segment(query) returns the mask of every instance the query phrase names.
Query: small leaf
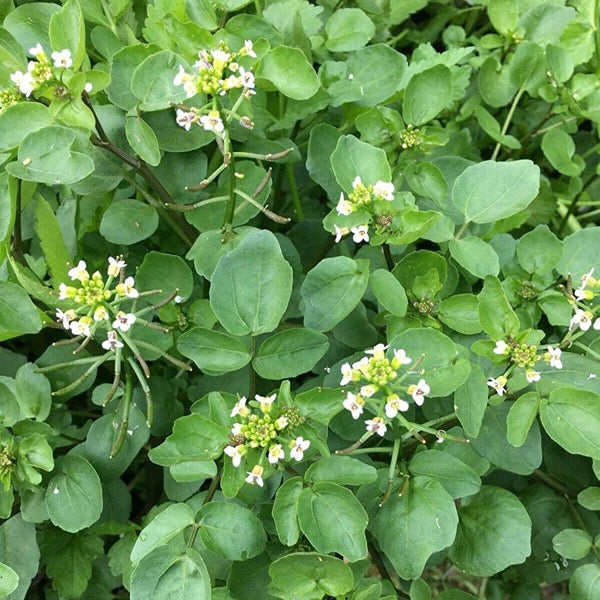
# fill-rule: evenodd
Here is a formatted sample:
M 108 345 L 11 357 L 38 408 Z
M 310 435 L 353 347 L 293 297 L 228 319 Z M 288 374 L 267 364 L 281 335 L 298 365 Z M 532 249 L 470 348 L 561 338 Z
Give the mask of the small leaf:
M 298 503 L 300 495 L 303 489 L 303 482 L 301 477 L 292 477 L 283 483 L 277 490 L 273 506 L 272 513 L 273 518 L 280 542 L 288 546 L 292 546 L 296 544 L 300 535 L 300 528 L 298 522 Z
M 449 68 L 440 64 L 412 76 L 405 89 L 402 112 L 404 120 L 407 125 L 420 126 L 434 119 L 450 102 L 452 94 L 452 76 Z
M 408 304 L 408 300 L 404 289 L 396 277 L 386 269 L 377 269 L 370 274 L 369 280 L 369 284 L 378 301 L 384 308 L 394 315 L 402 317 L 406 314 Z
M 129 116 L 126 120 L 125 128 L 127 140 L 133 149 L 143 161 L 153 166 L 157 166 L 160 162 L 161 156 L 157 138 L 151 127 L 139 116 Z
M 99 229 L 100 234 L 109 242 L 113 244 L 133 245 L 151 236 L 158 229 L 159 218 L 155 208 L 136 199 L 128 199 L 111 203 L 102 218 Z
M 498 276 L 500 268 L 498 255 L 491 245 L 476 236 L 471 236 L 463 239 L 451 240 L 449 244 L 449 248 L 451 256 L 456 262 L 470 273 L 481 279 L 488 275 Z
M 553 537 L 552 542 L 553 549 L 561 556 L 570 560 L 580 560 L 586 557 L 592 548 L 592 541 L 591 537 L 587 532 L 580 529 L 565 529 Z
M 363 47 L 374 36 L 376 29 L 374 24 L 363 11 L 357 8 L 342 8 L 334 11 L 325 25 L 325 32 L 327 36 L 326 45 L 327 49 L 333 52 L 351 52 Z
M 36 308 L 25 291 L 19 285 L 4 281 L 0 281 L 0 341 L 27 334 L 40 332 L 42 326 L 42 322 Z

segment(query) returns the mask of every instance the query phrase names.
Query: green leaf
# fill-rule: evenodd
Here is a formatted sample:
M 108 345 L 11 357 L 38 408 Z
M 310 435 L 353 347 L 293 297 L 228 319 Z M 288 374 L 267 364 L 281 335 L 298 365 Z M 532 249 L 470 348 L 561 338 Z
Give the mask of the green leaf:
M 474 112 L 474 114 L 481 129 L 495 141 L 500 144 L 514 150 L 521 148 L 521 144 L 514 136 L 502 134 L 501 131 L 500 125 L 496 119 L 487 111 L 481 106 L 477 106 Z
M 126 120 L 125 129 L 127 140 L 133 149 L 143 161 L 153 166 L 157 166 L 161 160 L 161 155 L 157 138 L 153 130 L 141 116 L 128 116 Z
M 481 332 L 482 328 L 479 322 L 479 302 L 478 297 L 472 294 L 455 294 L 446 298 L 442 301 L 437 315 L 440 321 L 455 331 L 468 335 L 476 334 Z
M 142 530 L 131 551 L 130 560 L 136 564 L 156 548 L 166 544 L 186 529 L 195 525 L 194 512 L 187 504 L 181 503 L 177 503 L 169 506 L 152 519 Z
M 589 564 L 578 567 L 575 571 L 569 584 L 570 600 L 588 600 L 599 597 L 600 593 L 600 566 L 597 564 Z
M 327 336 L 314 330 L 302 328 L 293 328 L 276 333 L 265 340 L 259 348 L 252 362 L 253 367 L 257 374 L 266 379 L 277 380 L 296 376 L 311 370 L 324 355 L 329 347 Z
M 294 400 L 294 404 L 298 409 L 302 415 L 323 424 L 327 425 L 331 419 L 342 410 L 342 402 L 345 396 L 342 390 L 315 387 L 304 392 L 297 394 Z
M 303 482 L 301 477 L 292 477 L 286 481 L 278 488 L 273 505 L 272 514 L 278 537 L 283 545 L 292 546 L 296 544 L 300 535 L 300 528 L 298 522 L 298 504 L 300 495 L 303 489 Z
M 510 444 L 516 447 L 522 446 L 526 442 L 529 432 L 538 413 L 540 398 L 536 392 L 532 392 L 521 395 L 511 406 L 507 418 L 507 439 Z
M 378 301 L 384 309 L 396 316 L 403 317 L 406 313 L 408 305 L 408 300 L 404 289 L 396 277 L 386 269 L 377 269 L 370 274 L 369 280 L 369 284 Z
M 292 268 L 283 256 L 277 239 L 270 231 L 251 231 L 237 247 L 220 259 L 212 276 L 210 292 L 210 301 L 212 309 L 222 325 L 230 333 L 234 335 L 258 334 L 271 332 L 277 327 L 287 308 L 292 288 Z
M 421 575 L 427 561 L 431 555 L 449 546 L 454 540 L 458 520 L 454 501 L 439 482 L 428 477 L 417 476 L 411 478 L 400 496 L 397 489 L 393 490 L 385 504 L 379 509 L 372 523 L 372 531 L 381 549 L 392 564 L 400 577 L 404 579 L 415 579 Z
M 346 257 L 326 258 L 319 262 L 317 266 L 310 270 L 301 286 L 300 292 L 304 305 L 304 323 L 305 327 L 321 331 L 328 331 L 350 314 L 360 301 L 367 286 L 369 277 L 368 266 L 368 261 L 364 260 L 355 261 Z
M 352 183 L 358 175 L 365 185 L 372 185 L 378 181 L 391 182 L 391 170 L 384 150 L 361 141 L 351 135 L 346 135 L 340 137 L 330 159 L 334 174 L 337 182 L 346 193 L 351 192 L 353 188 Z
M 500 33 L 505 35 L 515 31 L 519 17 L 519 8 L 517 0 L 490 0 L 487 9 L 489 19 L 496 30 Z
M 456 390 L 454 399 L 455 405 L 455 412 L 465 432 L 469 436 L 476 437 L 479 433 L 484 414 L 488 403 L 488 398 L 489 388 L 486 383 L 487 379 L 482 369 L 477 365 L 472 365 L 471 371 L 467 380 Z
M 470 273 L 481 279 L 488 275 L 498 276 L 500 268 L 498 255 L 492 246 L 476 236 L 471 236 L 466 238 L 451 240 L 449 244 L 449 248 L 451 256 L 456 262 Z
M 443 110 L 448 106 L 452 96 L 452 77 L 450 69 L 444 65 L 440 64 L 412 76 L 405 89 L 402 107 L 402 115 L 407 125 L 420 126 L 432 120 Z
M 600 439 L 597 434 L 600 429 L 600 395 L 586 390 L 567 387 L 561 387 L 550 392 L 549 398 L 542 400 L 540 411 L 541 420 L 545 430 L 551 438 L 570 453 L 583 455 L 596 459 L 600 459 Z
M 487 276 L 484 281 L 484 286 L 478 297 L 479 301 L 479 317 L 480 323 L 485 333 L 494 341 L 501 340 L 505 340 L 509 337 L 516 337 L 520 330 L 520 323 L 507 298 L 498 279 L 493 276 Z
M 188 300 L 192 293 L 194 282 L 193 275 L 187 264 L 180 256 L 159 252 L 151 251 L 146 254 L 143 261 L 138 270 L 135 277 L 136 287 L 140 292 L 160 289 L 162 292 L 151 296 L 152 302 L 156 303 L 160 302 L 176 291 L 183 301 Z
M 591 550 L 592 544 L 592 539 L 588 532 L 578 529 L 564 529 L 553 537 L 552 542 L 553 549 L 560 555 L 565 558 L 571 560 L 579 560 L 585 558 Z
M 13 178 L 9 178 L 7 172 L 0 174 L 0 260 L 3 260 L 2 247 L 2 243 L 9 240 L 12 234 L 16 217 L 17 199 L 16 191 Z
M 136 199 L 127 199 L 111 203 L 102 218 L 99 229 L 100 234 L 110 243 L 114 244 L 133 245 L 151 236 L 158 229 L 159 217 L 155 208 Z
M 262 553 L 265 548 L 267 537 L 261 521 L 255 514 L 248 509 L 233 503 L 217 502 L 212 502 L 202 506 L 197 515 L 199 530 L 198 534 L 204 544 L 208 549 L 225 558 L 236 561 L 246 560 Z
M 51 16 L 49 24 L 49 35 L 52 48 L 56 51 L 60 51 L 69 48 L 73 62 L 72 69 L 77 70 L 81 65 L 86 57 L 85 40 L 85 27 L 84 18 L 79 4 L 77 0 L 67 0 L 64 4 L 60 11 L 56 12 Z
M 325 25 L 326 41 L 326 47 L 329 51 L 336 52 L 351 52 L 363 47 L 371 40 L 374 35 L 376 30 L 375 25 L 363 11 L 357 8 L 342 8 L 334 11 Z
M 577 501 L 580 505 L 589 510 L 596 511 L 600 511 L 600 487 L 596 486 L 592 486 L 585 489 L 578 493 L 577 497 Z
M 50 413 L 52 404 L 51 387 L 47 378 L 42 374 L 36 372 L 37 367 L 31 363 L 27 363 L 18 369 L 15 379 L 16 389 L 21 418 L 33 418 L 39 421 L 44 421 Z
M 0 341 L 5 340 L 27 334 L 36 333 L 40 331 L 42 327 L 42 322 L 38 312 L 28 295 L 19 285 L 0 280 Z
M 477 223 L 492 223 L 498 220 L 511 216 L 527 208 L 537 195 L 539 188 L 539 167 L 529 160 L 518 160 L 511 162 L 503 162 L 485 161 L 469 166 L 456 178 L 452 191 L 452 199 L 455 206 L 464 216 L 466 221 Z
M 52 118 L 47 107 L 41 103 L 27 102 L 21 102 L 5 109 L 0 115 L 0 150 L 6 150 L 14 148 L 20 145 L 28 134 L 48 126 L 52 124 Z
M 511 565 L 523 563 L 530 554 L 531 520 L 527 512 L 516 496 L 506 490 L 492 486 L 483 486 L 478 494 L 464 500 L 458 510 L 459 524 L 456 539 L 449 552 L 450 557 L 457 567 L 472 575 L 484 577 L 492 576 Z
M 134 71 L 131 80 L 131 91 L 134 97 L 139 101 L 138 106 L 140 110 L 150 112 L 168 108 L 173 104 L 177 104 L 186 99 L 186 93 L 182 86 L 175 86 L 172 82 L 180 64 L 187 70 L 187 63 L 178 55 L 168 50 L 163 50 L 145 58 Z
M 481 481 L 477 473 L 469 466 L 457 458 L 447 453 L 434 450 L 426 450 L 415 454 L 409 464 L 409 471 L 414 475 L 426 476 L 438 481 L 454 499 L 461 498 L 472 495 L 478 492 L 481 485 Z
M 156 548 L 142 560 L 132 573 L 131 586 L 131 600 L 171 600 L 175 598 L 186 598 L 186 600 L 204 600 L 211 597 L 210 584 L 210 577 L 201 554 L 191 547 L 184 550 L 168 545 L 164 545 Z
M 84 178 L 94 170 L 94 163 L 91 157 L 86 154 L 73 150 L 77 135 L 74 131 L 60 126 L 48 126 L 29 133 L 24 139 L 19 148 L 18 161 L 10 163 L 6 166 L 7 171 L 15 177 L 28 181 L 35 181 L 51 185 L 66 185 L 74 183 Z
M 352 562 L 367 557 L 367 546 L 365 534 L 368 517 L 362 505 L 351 491 L 337 484 L 322 481 L 302 490 L 299 498 L 298 513 L 300 528 L 311 544 L 319 552 L 326 553 L 337 552 Z
M 488 406 L 485 413 L 480 432 L 476 438 L 471 439 L 471 445 L 480 454 L 498 467 L 507 471 L 524 475 L 528 475 L 541 465 L 542 459 L 541 437 L 538 425 L 534 422 L 528 432 L 525 442 L 517 448 L 510 444 L 507 439 L 507 419 L 510 406 L 505 402 L 499 405 Z
M 354 585 L 354 577 L 351 568 L 340 559 L 323 554 L 311 553 L 292 553 L 277 559 L 269 566 L 269 574 L 274 586 L 268 590 L 278 597 L 287 600 L 312 600 L 322 598 L 326 595 L 337 597 L 342 597 L 350 592 Z
M 579 282 L 580 278 L 592 268 L 600 271 L 600 256 L 597 251 L 600 246 L 600 227 L 592 227 L 577 231 L 566 237 L 563 241 L 563 254 L 556 268 L 559 273 L 565 277 L 571 275 L 576 286 Z
M 40 240 L 40 244 L 44 253 L 44 257 L 52 275 L 54 287 L 58 288 L 59 283 L 69 281 L 67 273 L 72 259 L 65 245 L 60 227 L 54 211 L 46 200 L 39 195 L 36 200 L 35 209 L 36 222 L 35 227 L 36 232 Z
M 271 85 L 285 96 L 297 100 L 305 100 L 313 96 L 320 87 L 320 82 L 312 66 L 308 61 L 305 55 L 300 49 L 287 46 L 279 45 L 266 53 L 261 59 L 256 71 L 257 84 L 263 82 Z
M 538 225 L 535 229 L 525 234 L 518 240 L 516 250 L 516 255 L 520 265 L 529 273 L 544 274 L 552 272 L 561 259 L 563 252 L 562 243 L 546 225 Z
M 341 485 L 361 485 L 371 483 L 377 480 L 377 472 L 374 467 L 354 458 L 345 456 L 332 456 L 327 458 L 323 458 L 309 466 L 304 475 L 305 482 L 315 482 L 324 481 Z
M 57 463 L 56 473 L 49 481 L 45 497 L 48 514 L 53 524 L 68 532 L 76 532 L 92 525 L 98 520 L 102 511 L 103 503 L 102 489 L 99 476 L 89 462 L 83 457 L 72 454 L 63 457 Z
M 45 48 L 50 48 L 50 43 L 48 33 L 51 16 L 60 10 L 60 6 L 55 4 L 50 4 L 39 2 L 35 2 L 16 7 L 7 14 L 5 19 L 3 25 L 21 45 L 25 51 L 34 46 L 39 42 Z
M 321 123 L 311 128 L 309 140 L 306 167 L 311 178 L 326 191 L 329 199 L 335 200 L 339 197 L 340 189 L 334 175 L 330 161 L 330 157 L 333 152 L 340 137 L 338 129 L 327 123 Z M 0 114 L 0 125 L 2 123 Z
M 546 132 L 542 138 L 541 147 L 546 157 L 553 167 L 560 173 L 569 177 L 577 177 L 582 171 L 584 166 L 583 161 L 577 162 L 573 160 L 576 150 L 575 144 L 571 136 L 565 131 L 559 128 L 555 128 Z
M 0 563 L 0 597 L 5 597 L 11 594 L 15 590 L 16 590 L 19 584 L 19 577 L 15 571 L 10 567 L 4 563 Z

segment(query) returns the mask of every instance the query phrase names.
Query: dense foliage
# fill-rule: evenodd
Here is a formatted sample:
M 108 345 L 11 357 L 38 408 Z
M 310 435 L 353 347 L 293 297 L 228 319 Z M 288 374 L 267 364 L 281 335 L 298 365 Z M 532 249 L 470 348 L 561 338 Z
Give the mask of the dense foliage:
M 67 0 L 62 3 L 0 0 L 0 512 L 0 598 L 315 600 L 320 598 L 442 600 L 600 599 L 600 278 L 599 180 L 600 56 L 598 0 L 265 0 Z

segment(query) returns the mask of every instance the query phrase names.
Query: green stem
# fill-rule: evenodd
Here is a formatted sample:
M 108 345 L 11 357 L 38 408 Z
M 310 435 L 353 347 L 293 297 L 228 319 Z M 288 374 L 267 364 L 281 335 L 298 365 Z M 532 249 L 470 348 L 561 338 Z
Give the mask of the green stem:
M 252 365 L 250 369 L 249 394 L 249 398 L 254 399 L 256 392 L 256 373 Z M 250 353 L 253 359 L 256 351 L 256 338 L 253 336 L 251 336 L 251 342 Z
M 594 173 L 583 183 L 581 190 L 575 196 L 569 205 L 566 212 L 563 217 L 559 225 L 557 233 L 560 237 L 569 219 L 574 213 L 579 201 L 584 193 L 591 184 L 598 176 Z
M 397 462 L 401 445 L 401 439 L 395 439 L 392 454 L 388 471 L 388 481 L 386 491 L 379 504 L 379 507 L 382 507 L 388 500 L 392 490 L 395 474 Z
M 579 342 L 574 341 L 573 345 L 583 350 L 589 355 L 598 360 L 600 360 L 600 353 L 594 351 L 584 344 L 580 342 Z
M 597 77 L 600 77 L 600 0 L 595 0 L 594 7 L 595 36 L 594 37 L 595 43 L 596 73 Z
M 129 421 L 133 389 L 131 372 L 126 369 L 125 380 L 125 388 L 121 403 L 122 406 L 121 419 L 117 435 L 111 449 L 109 457 L 112 459 L 121 449 L 126 438 Z
M 391 251 L 391 249 L 388 243 L 384 243 L 382 246 L 384 256 L 388 270 L 391 271 L 395 268 L 395 264 Z
M 525 90 L 523 87 L 518 90 L 515 96 L 509 110 L 501 130 L 501 134 L 503 137 L 506 133 L 518 104 Z M 490 159 L 495 161 L 502 146 L 500 143 L 497 143 Z
M 470 223 L 470 221 L 466 220 L 462 225 L 455 235 L 455 240 L 459 240 L 462 236 Z

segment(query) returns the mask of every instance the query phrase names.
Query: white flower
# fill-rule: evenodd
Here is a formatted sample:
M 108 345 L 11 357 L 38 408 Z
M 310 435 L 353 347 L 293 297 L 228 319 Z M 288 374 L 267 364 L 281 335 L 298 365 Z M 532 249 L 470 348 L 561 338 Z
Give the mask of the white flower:
M 74 310 L 68 310 L 63 312 L 61 309 L 56 309 L 56 316 L 57 322 L 61 323 L 64 329 L 69 330 L 70 328 L 70 322 L 76 319 L 76 314 Z
M 176 123 L 187 131 L 191 129 L 192 124 L 196 122 L 198 118 L 196 114 L 192 112 L 187 112 L 181 109 L 177 109 L 176 114 Z
M 390 201 L 394 201 L 394 187 L 393 183 L 389 182 L 377 181 L 373 187 L 373 191 L 374 195 L 380 198 Z
M 196 85 L 194 81 L 194 76 L 190 74 L 186 73 L 182 65 L 179 65 L 179 70 L 177 74 L 173 80 L 173 85 L 182 86 L 185 92 L 187 97 L 190 98 L 197 94 L 197 89 Z
M 224 131 L 224 125 L 221 119 L 218 111 L 212 111 L 207 115 L 202 115 L 199 120 L 204 129 L 208 131 L 213 131 L 219 133 Z
M 395 417 L 399 411 L 402 412 L 408 411 L 409 407 L 408 402 L 402 399 L 396 394 L 391 394 L 393 395 L 388 396 L 386 405 L 385 406 L 385 410 L 387 417 L 391 419 Z
M 363 241 L 368 243 L 369 239 L 368 230 L 368 225 L 361 225 L 363 226 L 353 227 L 350 229 L 353 234 L 353 240 L 355 243 L 359 243 Z
M 510 350 L 510 348 L 508 344 L 504 341 L 500 340 L 496 342 L 495 347 L 493 350 L 494 353 L 498 355 L 504 355 L 509 354 Z
M 544 358 L 549 362 L 551 366 L 558 369 L 562 369 L 563 366 L 561 358 L 562 352 L 559 347 L 554 348 L 549 344 L 547 353 L 545 353 Z
M 287 427 L 289 421 L 288 420 L 286 416 L 282 415 L 282 416 L 278 417 L 275 422 L 275 425 L 278 430 L 282 430 L 286 427 Z
M 340 383 L 341 386 L 345 386 L 353 380 L 354 371 L 353 370 L 349 363 L 344 363 L 341 367 L 342 379 Z
M 588 273 L 584 274 L 581 278 L 581 287 L 583 288 L 587 286 L 589 282 L 593 285 L 594 281 L 590 282 L 591 281 L 589 280 L 593 280 L 593 274 L 595 270 L 593 267 Z
M 341 193 L 336 209 L 337 213 L 341 215 L 346 216 L 350 215 L 353 211 L 353 207 L 352 203 L 345 199 L 343 193 Z
M 527 369 L 525 373 L 526 379 L 529 383 L 538 382 L 541 378 L 541 374 L 538 372 L 532 369 Z
M 241 445 L 237 446 L 231 446 L 227 445 L 224 450 L 224 453 L 232 459 L 232 463 L 235 468 L 239 467 L 241 463 L 242 458 L 245 453 L 245 446 Z
M 498 396 L 503 396 L 506 392 L 506 388 L 505 386 L 507 382 L 507 378 L 504 376 L 500 376 L 497 378 L 490 377 L 487 382 L 487 385 L 495 390 Z
M 575 314 L 571 319 L 570 324 L 570 329 L 577 329 L 578 326 L 583 332 L 589 330 L 592 325 L 592 318 L 593 316 L 591 312 L 580 309 L 576 309 Z
M 343 407 L 347 410 L 351 412 L 353 419 L 358 419 L 363 412 L 364 401 L 362 399 L 360 395 L 356 395 L 348 391 L 346 399 L 343 402 Z
M 107 274 L 112 277 L 116 277 L 120 275 L 120 270 L 126 267 L 127 263 L 124 261 L 122 255 L 115 258 L 111 257 L 108 258 L 109 265 L 107 270 Z
M 230 417 L 234 417 L 239 414 L 243 417 L 248 416 L 250 412 L 249 408 L 246 405 L 247 400 L 246 397 L 241 397 L 239 401 L 235 404 L 230 414 Z
M 383 360 L 385 357 L 385 352 L 389 346 L 381 343 L 376 345 L 371 349 L 365 350 L 365 354 L 371 355 L 377 360 Z
M 305 440 L 300 436 L 295 439 L 297 440 L 290 442 L 290 457 L 295 459 L 296 461 L 300 461 L 303 459 L 304 451 L 308 449 L 311 444 L 309 440 Z
M 241 53 L 246 55 L 252 58 L 257 58 L 257 56 L 253 48 L 253 42 L 250 40 L 245 40 L 244 43 L 244 47 L 241 51 Z
M 270 464 L 275 464 L 280 460 L 285 459 L 285 453 L 282 448 L 281 444 L 276 444 L 269 447 L 268 460 Z
M 356 371 L 358 371 L 364 374 L 366 370 L 369 365 L 369 360 L 367 356 L 363 357 L 358 361 L 352 364 L 352 368 Z
M 93 91 L 93 84 L 90 82 L 86 82 L 84 86 L 84 91 L 89 94 L 90 93 Z
M 102 348 L 106 350 L 114 350 L 118 348 L 123 348 L 123 343 L 119 340 L 115 331 L 107 331 L 107 338 L 102 344 Z
M 64 300 L 70 297 L 72 293 L 76 293 L 76 289 L 63 283 L 59 283 L 59 298 L 60 300 Z
M 425 399 L 426 395 L 430 393 L 430 387 L 424 379 L 420 379 L 416 385 L 409 386 L 407 391 L 412 397 L 416 404 L 420 406 L 422 405 Z
M 369 385 L 365 385 L 360 388 L 360 395 L 363 397 L 367 398 L 371 397 L 376 393 L 378 389 L 375 385 L 371 384 L 367 384 Z
M 212 56 L 215 69 L 219 69 L 223 68 L 232 55 L 220 49 L 216 49 L 209 52 Z
M 239 79 L 242 85 L 246 89 L 253 89 L 255 86 L 255 81 L 253 73 L 244 69 L 244 67 L 240 67 L 239 71 L 240 75 Z
M 125 279 L 123 283 L 118 284 L 115 288 L 118 294 L 129 298 L 134 299 L 139 297 L 139 292 L 134 288 L 135 283 L 134 278 L 130 276 Z
M 132 313 L 126 313 L 122 311 L 119 311 L 116 316 L 116 319 L 113 321 L 112 326 L 114 329 L 122 331 L 127 332 L 136 321 L 136 315 Z
M 600 318 L 598 318 L 594 321 L 593 325 L 593 329 L 596 330 L 600 330 Z
M 79 263 L 68 271 L 68 275 L 73 281 L 78 280 L 82 282 L 89 280 L 89 274 L 87 270 L 87 266 L 85 261 L 81 260 L 80 259 Z
M 404 349 L 396 349 L 398 350 L 394 350 L 394 359 L 398 364 L 399 365 L 406 365 L 411 363 L 412 359 L 406 355 L 406 353 Z
M 106 308 L 104 305 L 100 305 L 94 310 L 93 319 L 97 322 L 108 319 L 109 316 Z
M 355 189 L 360 185 L 362 185 L 362 181 L 360 176 L 356 176 L 352 183 L 352 184 L 353 189 Z
M 71 322 L 69 326 L 72 333 L 77 336 L 82 335 L 88 338 L 91 334 L 89 323 L 88 323 L 82 319 L 80 321 L 74 320 Z
M 246 482 L 252 485 L 256 484 L 260 487 L 263 487 L 264 483 L 262 477 L 264 469 L 261 465 L 255 465 L 251 472 L 247 472 L 247 476 L 245 479 Z
M 234 436 L 236 436 L 241 435 L 242 431 L 242 425 L 243 424 L 235 422 L 231 430 L 231 434 Z
M 366 420 L 365 423 L 367 431 L 374 433 L 382 437 L 384 436 L 387 430 L 387 427 L 381 417 L 375 417 L 371 420 Z
M 73 64 L 71 53 L 69 49 L 62 49 L 64 50 L 52 52 L 51 57 L 53 61 L 55 67 L 66 68 L 70 68 Z
M 266 413 L 270 412 L 272 403 L 275 401 L 277 395 L 275 393 L 266 397 L 256 394 L 255 399 L 259 402 L 262 413 Z
M 28 53 L 34 57 L 39 61 L 44 59 L 46 56 L 45 52 L 43 48 L 39 42 L 34 47 L 29 49 Z
M 11 81 L 16 84 L 19 89 L 19 91 L 27 97 L 29 97 L 36 88 L 36 82 L 33 76 L 30 72 L 23 73 L 20 71 L 16 71 L 10 75 Z

